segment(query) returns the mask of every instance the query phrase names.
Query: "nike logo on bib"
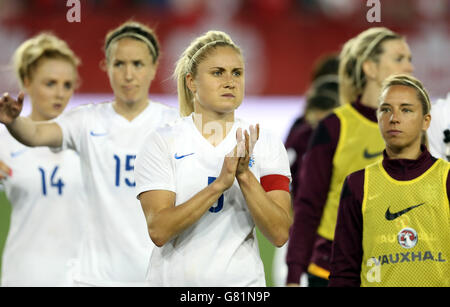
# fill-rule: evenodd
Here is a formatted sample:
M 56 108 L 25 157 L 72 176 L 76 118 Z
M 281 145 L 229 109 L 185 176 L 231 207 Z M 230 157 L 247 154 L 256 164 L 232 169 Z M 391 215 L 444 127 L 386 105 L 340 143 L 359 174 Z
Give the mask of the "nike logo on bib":
M 405 209 L 395 213 L 391 213 L 389 207 L 387 210 L 385 214 L 385 218 L 389 221 L 391 221 L 397 218 L 413 209 L 418 207 L 424 204 L 425 203 L 422 203 L 417 205 L 409 207 Z
M 379 152 L 371 153 L 369 153 L 367 149 L 365 149 L 363 154 L 365 159 L 372 159 L 377 157 L 381 155 L 382 155 L 383 151 Z
M 194 154 L 195 153 L 192 153 L 184 155 L 178 156 L 178 155 L 176 152 L 174 156 L 176 160 L 181 159 L 183 158 Z

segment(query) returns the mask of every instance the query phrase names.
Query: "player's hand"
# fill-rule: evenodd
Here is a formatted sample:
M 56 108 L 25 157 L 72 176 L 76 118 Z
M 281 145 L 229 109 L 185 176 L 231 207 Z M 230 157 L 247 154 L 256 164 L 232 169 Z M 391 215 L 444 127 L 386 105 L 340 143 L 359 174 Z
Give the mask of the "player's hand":
M 0 122 L 6 125 L 11 124 L 20 114 L 22 110 L 24 98 L 24 94 L 20 93 L 17 98 L 17 100 L 12 97 L 7 93 L 4 93 L 0 98 Z
M 242 139 L 242 128 L 238 128 L 236 133 L 237 137 L 239 134 L 241 137 L 237 144 L 230 153 L 225 156 L 220 175 L 216 180 L 217 182 L 222 184 L 223 190 L 230 188 L 234 182 L 236 176 L 236 172 L 240 157 L 245 157 L 245 144 Z
M 12 176 L 12 170 L 2 161 L 0 161 L 0 181 L 4 180 L 9 177 Z
M 236 176 L 243 174 L 249 170 L 249 165 L 251 157 L 252 156 L 254 147 L 259 138 L 259 123 L 255 126 L 252 125 L 249 127 L 250 135 L 247 130 L 244 131 L 244 135 L 240 134 L 237 134 L 237 140 L 238 144 L 242 144 L 243 148 L 242 150 L 243 154 L 240 156 L 236 172 Z

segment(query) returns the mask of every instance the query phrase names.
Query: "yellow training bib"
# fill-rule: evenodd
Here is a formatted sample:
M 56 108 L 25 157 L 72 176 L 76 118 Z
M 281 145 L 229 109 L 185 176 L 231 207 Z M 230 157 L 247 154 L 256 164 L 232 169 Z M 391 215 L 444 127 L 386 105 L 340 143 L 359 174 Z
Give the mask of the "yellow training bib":
M 450 269 L 449 265 L 450 255 L 450 213 L 446 184 L 450 164 L 440 159 L 434 163 L 432 167 L 419 177 L 409 181 L 398 181 L 389 176 L 380 161 L 365 168 L 364 196 L 362 208 L 363 222 L 363 260 L 361 266 L 361 286 L 398 286 L 403 287 L 450 286 Z
M 384 149 L 385 145 L 377 124 L 366 118 L 349 104 L 346 104 L 334 110 L 340 121 L 340 135 L 333 161 L 332 176 L 329 190 L 321 221 L 318 230 L 319 235 L 329 240 L 333 240 L 341 191 L 345 178 L 350 174 L 358 170 L 360 170 L 382 158 L 382 153 Z

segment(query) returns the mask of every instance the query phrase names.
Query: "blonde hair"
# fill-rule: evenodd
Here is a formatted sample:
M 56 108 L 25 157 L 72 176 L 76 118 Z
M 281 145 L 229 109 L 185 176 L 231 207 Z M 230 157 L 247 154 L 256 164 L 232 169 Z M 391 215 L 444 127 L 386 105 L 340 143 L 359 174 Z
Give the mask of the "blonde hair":
M 341 104 L 344 104 L 354 102 L 358 96 L 362 94 L 366 84 L 366 78 L 362 66 L 365 61 L 370 60 L 378 63 L 380 55 L 384 52 L 382 47 L 382 43 L 388 40 L 397 39 L 403 39 L 402 36 L 384 27 L 375 27 L 364 31 L 355 37 L 351 39 L 344 45 L 340 54 L 339 77 L 339 92 Z
M 420 81 L 412 76 L 403 74 L 395 75 L 389 77 L 383 82 L 381 94 L 379 99 L 380 103 L 381 103 L 387 90 L 391 87 L 396 85 L 405 86 L 412 88 L 416 91 L 418 100 L 421 102 L 422 106 L 423 114 L 425 115 L 430 113 L 431 109 L 431 103 L 428 92 Z
M 231 47 L 236 50 L 239 54 L 243 54 L 240 49 L 231 39 L 228 34 L 220 31 L 208 31 L 208 32 L 192 41 L 188 48 L 183 52 L 176 64 L 174 75 L 174 77 L 177 81 L 177 87 L 180 113 L 182 117 L 191 114 L 194 110 L 193 101 L 194 95 L 187 86 L 186 77 L 189 74 L 195 77 L 197 72 L 198 65 L 210 54 L 211 50 L 218 48 L 217 47 L 226 46 Z
M 70 48 L 67 43 L 54 35 L 49 33 L 42 33 L 27 40 L 18 47 L 13 56 L 13 65 L 15 73 L 19 81 L 21 87 L 23 88 L 25 79 L 32 79 L 34 71 L 38 65 L 41 59 L 62 59 L 67 61 L 75 67 L 76 79 L 78 79 L 77 67 L 80 65 L 81 61 Z
M 160 54 L 160 48 L 159 43 L 157 37 L 155 33 L 152 29 L 145 25 L 141 23 L 134 21 L 127 21 L 118 27 L 108 32 L 105 38 L 104 52 L 107 61 L 109 61 L 110 51 L 110 47 L 116 42 L 123 38 L 132 38 L 144 42 L 148 47 L 153 60 L 153 64 L 157 62 Z

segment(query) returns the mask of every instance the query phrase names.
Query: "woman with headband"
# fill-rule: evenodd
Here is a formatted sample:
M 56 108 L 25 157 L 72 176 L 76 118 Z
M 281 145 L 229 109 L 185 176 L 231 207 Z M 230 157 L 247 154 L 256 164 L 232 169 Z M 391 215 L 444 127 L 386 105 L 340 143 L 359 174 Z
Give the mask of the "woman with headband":
M 135 196 L 134 164 L 137 152 L 149 132 L 178 117 L 176 110 L 155 102 L 148 99 L 149 88 L 158 68 L 159 46 L 155 35 L 151 29 L 137 22 L 127 22 L 106 35 L 105 50 L 105 66 L 114 95 L 114 101 L 106 103 L 83 105 L 63 115 L 53 122 L 35 122 L 27 118 L 19 117 L 23 95 L 17 101 L 5 95 L 0 102 L 0 120 L 18 140 L 28 146 L 44 146 L 73 149 L 79 153 L 81 161 L 81 171 L 85 182 L 85 190 L 79 193 L 85 193 L 89 200 L 84 207 L 86 227 L 80 254 L 80 262 L 74 278 L 78 285 L 115 286 L 141 285 L 145 278 L 148 262 L 153 246 L 147 234 L 145 218 L 139 203 Z
M 178 93 L 182 118 L 175 123 L 156 130 L 147 139 L 138 156 L 136 163 L 137 192 L 147 219 L 149 235 L 159 248 L 154 250 L 150 262 L 149 283 L 153 286 L 265 286 L 265 276 L 255 232 L 255 225 L 273 245 L 280 247 L 286 242 L 291 221 L 291 206 L 289 190 L 290 174 L 287 154 L 282 142 L 265 129 L 259 130 L 259 125 L 253 126 L 235 117 L 235 111 L 242 102 L 244 94 L 244 60 L 241 52 L 226 33 L 216 31 L 210 31 L 192 42 L 178 61 L 175 73 L 178 81 Z
M 56 153 L 46 148 L 29 148 L 16 141 L 5 129 L 0 135 L 0 168 L 7 176 L 0 175 L 0 188 L 4 190 L 12 208 L 11 221 L 2 260 L 1 286 L 71 286 L 72 282 L 70 274 L 71 264 L 76 257 L 80 245 L 83 221 L 81 217 L 84 195 L 79 191 L 83 188 L 79 157 L 73 150 L 66 150 Z M 78 76 L 77 69 L 80 61 L 66 43 L 50 33 L 43 33 L 24 41 L 14 53 L 13 62 L 14 69 L 21 87 L 30 96 L 31 112 L 28 118 L 34 121 L 42 121 L 54 119 L 63 112 L 78 85 Z
M 450 187 L 449 174 L 450 166 L 448 162 L 433 157 L 422 143 L 423 137 L 431 122 L 429 96 L 420 81 L 407 75 L 397 75 L 389 78 L 385 81 L 379 101 L 378 113 L 378 125 L 385 143 L 383 159 L 349 175 L 346 179 L 342 191 L 332 253 L 331 265 L 330 286 L 397 287 L 423 287 L 450 286 L 450 218 L 449 197 Z
M 297 285 L 302 274 L 308 272 L 310 286 L 326 286 L 330 268 L 331 247 L 334 236 L 340 194 L 344 180 L 347 175 L 380 159 L 384 144 L 377 125 L 376 110 L 382 83 L 388 76 L 400 73 L 409 73 L 413 72 L 410 49 L 403 37 L 385 28 L 371 28 L 361 33 L 346 43 L 340 53 L 339 78 L 339 93 L 342 106 L 334 110 L 332 114 L 320 122 L 312 137 L 309 148 L 304 156 L 299 182 L 299 190 L 294 203 L 294 222 L 291 232 L 287 255 L 288 273 L 287 284 Z

